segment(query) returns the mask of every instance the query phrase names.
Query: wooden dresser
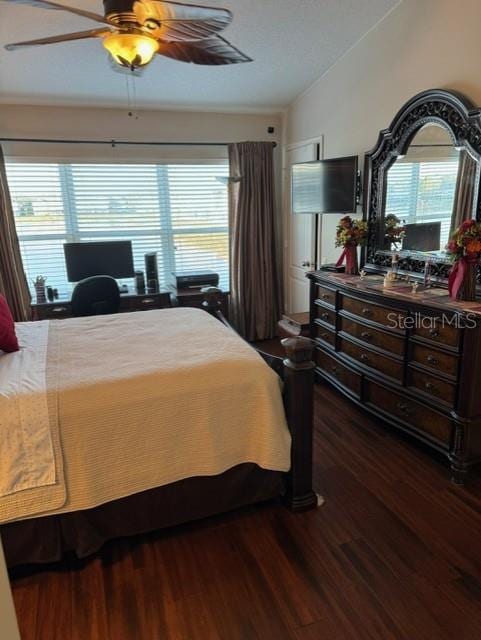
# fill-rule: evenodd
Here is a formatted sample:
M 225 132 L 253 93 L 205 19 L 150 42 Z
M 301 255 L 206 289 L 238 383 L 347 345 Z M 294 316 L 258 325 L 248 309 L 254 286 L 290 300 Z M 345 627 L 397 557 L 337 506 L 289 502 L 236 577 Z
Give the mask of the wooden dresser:
M 481 459 L 481 303 L 453 302 L 442 289 L 430 289 L 413 294 L 405 283 L 388 292 L 382 289 L 382 275 L 367 276 L 363 281 L 359 276 L 336 275 L 321 271 L 310 274 L 311 284 L 311 336 L 316 342 L 316 370 L 318 377 L 330 382 L 350 399 L 384 420 L 423 441 L 449 457 L 455 483 L 462 484 L 470 466 Z

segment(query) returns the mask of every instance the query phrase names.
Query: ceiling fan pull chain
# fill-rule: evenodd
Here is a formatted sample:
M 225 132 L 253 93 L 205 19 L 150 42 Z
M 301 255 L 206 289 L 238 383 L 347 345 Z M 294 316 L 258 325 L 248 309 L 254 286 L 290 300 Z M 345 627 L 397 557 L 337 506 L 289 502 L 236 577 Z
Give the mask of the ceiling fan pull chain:
M 131 72 L 130 76 L 132 84 L 132 88 L 133 102 L 132 109 L 134 116 L 135 120 L 138 120 L 139 118 L 137 95 L 136 77 L 133 72 L 132 74 Z
M 131 95 L 130 94 L 130 78 L 129 74 L 126 74 L 125 78 L 126 82 L 127 103 L 128 117 L 132 117 Z

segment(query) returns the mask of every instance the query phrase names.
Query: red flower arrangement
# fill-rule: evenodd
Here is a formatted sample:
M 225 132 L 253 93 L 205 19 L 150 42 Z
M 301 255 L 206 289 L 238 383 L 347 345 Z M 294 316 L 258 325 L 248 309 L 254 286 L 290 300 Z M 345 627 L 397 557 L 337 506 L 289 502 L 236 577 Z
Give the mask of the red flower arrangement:
M 346 259 L 346 273 L 351 274 L 358 274 L 357 246 L 365 245 L 367 239 L 368 227 L 367 223 L 361 220 L 353 219 L 349 216 L 345 216 L 340 221 L 337 227 L 336 234 L 336 239 L 335 246 L 340 246 L 345 248 L 337 263 L 339 267 Z
M 464 222 L 460 225 L 452 235 L 446 247 L 447 252 L 454 261 L 454 265 L 449 276 L 449 293 L 454 299 L 475 300 L 476 292 L 476 281 L 477 269 L 481 256 L 481 223 L 471 219 Z

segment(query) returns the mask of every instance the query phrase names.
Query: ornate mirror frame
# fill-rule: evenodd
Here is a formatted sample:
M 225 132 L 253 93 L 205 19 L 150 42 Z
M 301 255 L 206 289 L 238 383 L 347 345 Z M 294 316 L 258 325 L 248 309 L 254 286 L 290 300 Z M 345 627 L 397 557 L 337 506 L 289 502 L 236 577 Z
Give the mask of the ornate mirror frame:
M 369 223 L 368 239 L 363 256 L 364 268 L 368 271 L 385 272 L 391 265 L 391 252 L 384 250 L 384 208 L 387 184 L 386 176 L 388 170 L 400 155 L 405 155 L 413 138 L 422 127 L 429 123 L 441 125 L 449 134 L 455 147 L 466 150 L 477 162 L 481 168 L 481 108 L 475 108 L 471 101 L 462 95 L 451 91 L 433 89 L 425 91 L 415 96 L 406 103 L 396 115 L 389 128 L 381 131 L 376 146 L 365 155 L 364 217 Z M 426 260 L 422 254 L 413 253 L 408 256 L 402 256 L 399 263 L 399 269 L 414 276 L 423 274 Z M 432 263 L 431 272 L 433 277 L 441 283 L 446 281 L 452 264 L 446 259 L 437 259 Z M 481 221 L 481 192 L 478 181 L 475 204 L 476 220 Z M 478 276 L 478 283 L 481 283 L 481 270 Z

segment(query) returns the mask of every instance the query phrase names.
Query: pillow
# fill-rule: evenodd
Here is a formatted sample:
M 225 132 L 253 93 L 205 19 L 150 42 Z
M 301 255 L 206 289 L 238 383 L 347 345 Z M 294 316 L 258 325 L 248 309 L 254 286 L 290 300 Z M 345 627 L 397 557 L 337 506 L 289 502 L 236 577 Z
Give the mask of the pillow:
M 0 293 L 0 350 L 8 353 L 18 351 L 19 347 L 18 341 L 15 332 L 15 326 L 13 318 L 6 300 Z

